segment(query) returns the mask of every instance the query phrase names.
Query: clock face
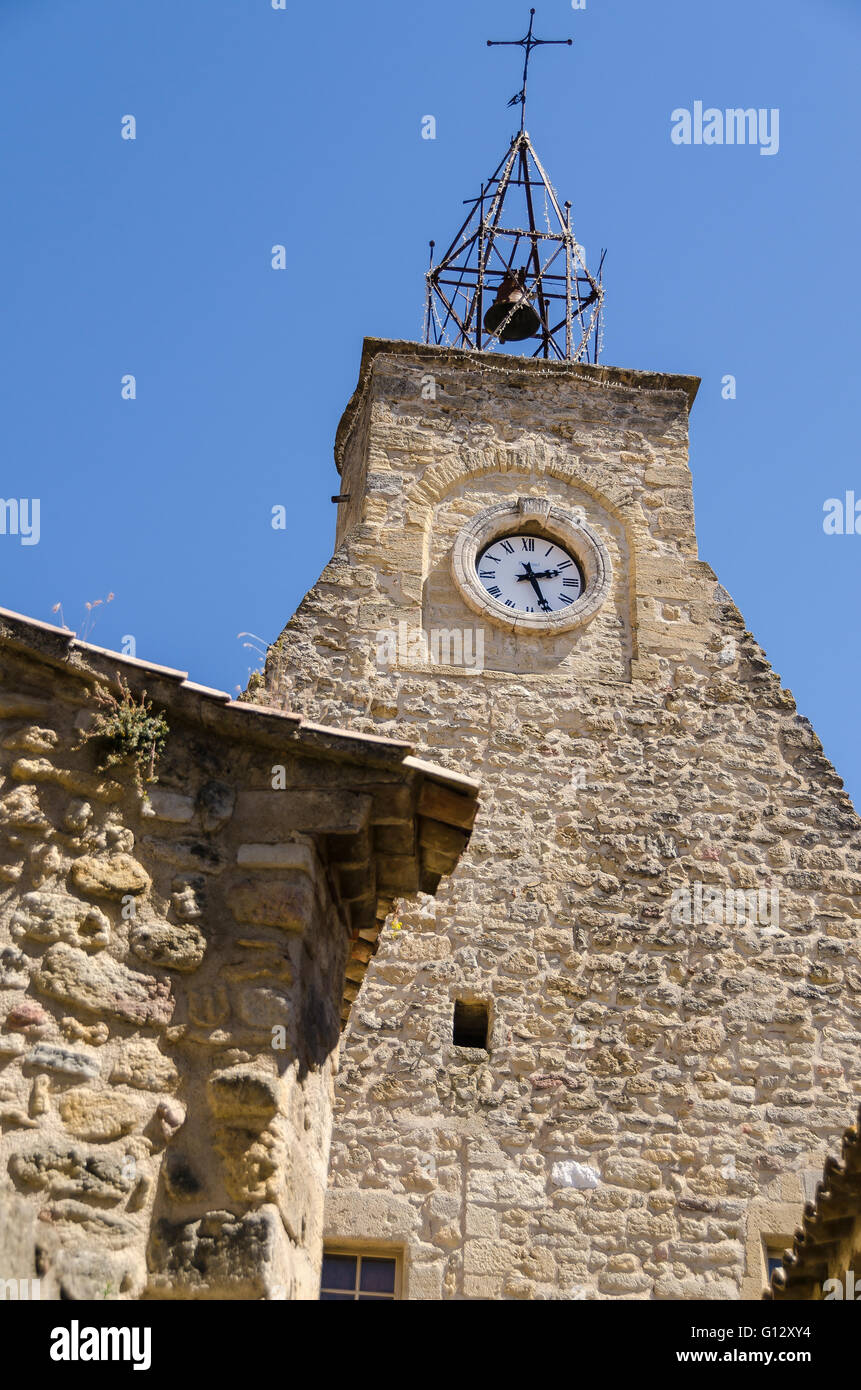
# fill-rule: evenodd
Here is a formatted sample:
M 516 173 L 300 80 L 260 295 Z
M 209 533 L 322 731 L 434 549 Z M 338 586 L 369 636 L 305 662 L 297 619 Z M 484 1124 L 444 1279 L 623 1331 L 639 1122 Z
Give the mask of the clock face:
M 544 537 L 536 535 L 512 534 L 495 540 L 480 553 L 476 565 L 479 581 L 489 595 L 510 610 L 537 615 L 563 611 L 572 605 L 583 591 L 583 577 L 576 559 L 561 546 Z

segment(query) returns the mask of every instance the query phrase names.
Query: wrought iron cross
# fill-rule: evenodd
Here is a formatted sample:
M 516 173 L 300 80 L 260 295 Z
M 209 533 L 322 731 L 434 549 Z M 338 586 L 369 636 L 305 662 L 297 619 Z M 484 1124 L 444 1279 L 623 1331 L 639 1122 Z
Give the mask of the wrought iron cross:
M 521 105 L 521 132 L 525 127 L 525 118 L 528 66 L 532 51 L 535 47 L 550 44 L 559 44 L 571 46 L 574 40 L 570 39 L 565 40 L 546 40 L 538 39 L 533 36 L 533 28 L 535 9 L 531 7 L 529 29 L 525 37 L 516 41 L 487 41 L 487 46 L 519 46 L 525 49 L 525 60 L 524 64 L 522 88 L 509 102 L 509 106 Z

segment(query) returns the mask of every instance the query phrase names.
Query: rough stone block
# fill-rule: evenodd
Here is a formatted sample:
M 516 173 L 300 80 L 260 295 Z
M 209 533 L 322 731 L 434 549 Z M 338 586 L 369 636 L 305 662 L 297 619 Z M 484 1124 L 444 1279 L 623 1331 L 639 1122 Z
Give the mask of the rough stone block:
M 102 1068 L 100 1058 L 95 1054 L 69 1049 L 46 1043 L 39 1043 L 26 1058 L 26 1064 L 29 1069 L 49 1071 L 65 1078 L 86 1079 L 98 1077 Z
M 257 879 L 248 879 L 231 885 L 227 895 L 230 908 L 236 922 L 256 926 L 279 927 L 289 931 L 303 932 L 311 921 L 314 905 L 314 886 L 305 873 L 297 872 L 290 877 Z
M 100 950 L 109 944 L 111 933 L 109 918 L 98 908 L 60 891 L 35 891 L 22 895 L 18 909 L 12 915 L 9 928 L 12 936 L 50 944 L 60 940 L 87 950 Z
M 158 787 L 149 790 L 141 809 L 142 816 L 179 824 L 188 823 L 193 819 L 195 811 L 195 803 L 193 798 L 177 792 Z
M 91 1148 L 40 1137 L 26 1152 L 13 1155 L 9 1163 L 9 1172 L 16 1184 L 25 1189 L 47 1190 L 52 1196 L 76 1198 L 87 1197 L 117 1204 L 134 1186 L 131 1169 L 120 1157 Z
M 237 854 L 237 863 L 244 868 L 255 869 L 271 869 L 294 870 L 305 873 L 313 878 L 317 870 L 316 860 L 313 852 L 309 846 L 297 843 L 244 844 L 239 847 Z
M 289 1298 L 292 1293 L 285 1234 L 277 1212 L 270 1207 L 241 1216 L 217 1211 L 189 1223 L 175 1223 L 165 1219 L 159 1220 L 152 1233 L 148 1254 L 150 1274 L 149 1295 L 155 1297 L 221 1299 L 251 1299 L 272 1297 L 278 1288 Z
M 58 1104 L 59 1112 L 65 1128 L 74 1136 L 85 1140 L 106 1142 L 120 1138 L 134 1129 L 141 1116 L 141 1107 L 130 1099 L 111 1091 L 99 1092 L 88 1089 L 73 1089 L 62 1095 Z
M 130 946 L 139 959 L 152 965 L 184 972 L 196 970 L 202 962 L 206 951 L 206 938 L 200 929 L 189 923 L 135 923 L 130 932 Z
M 86 1009 L 92 1012 L 104 1012 L 132 1023 L 164 1024 L 170 1021 L 174 1007 L 170 983 L 133 971 L 104 953 L 93 958 L 73 947 L 59 943 L 49 948 L 34 975 L 34 984 L 43 994 Z
M 138 896 L 146 892 L 150 886 L 151 879 L 142 866 L 129 855 L 123 852 L 100 858 L 93 856 L 84 856 L 73 863 L 70 873 L 72 885 L 85 895 L 120 900 L 126 895 Z
M 128 1085 L 140 1090 L 157 1091 L 169 1091 L 174 1089 L 179 1079 L 179 1074 L 173 1061 L 160 1052 L 155 1041 L 143 1039 L 126 1041 L 111 1071 L 110 1080 L 115 1083 Z
M 20 759 L 12 764 L 11 775 L 16 781 L 25 782 L 49 781 L 56 784 L 71 792 L 97 800 L 112 803 L 120 801 L 125 794 L 123 786 L 118 782 L 76 770 L 57 768 L 46 758 Z

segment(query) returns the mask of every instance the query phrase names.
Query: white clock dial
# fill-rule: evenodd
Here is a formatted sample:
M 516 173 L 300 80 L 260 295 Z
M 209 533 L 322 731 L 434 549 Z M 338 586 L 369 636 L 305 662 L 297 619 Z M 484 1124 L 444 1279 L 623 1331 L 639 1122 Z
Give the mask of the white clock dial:
M 564 548 L 545 537 L 534 535 L 512 534 L 495 540 L 482 551 L 476 563 L 479 582 L 490 596 L 510 610 L 538 615 L 563 611 L 572 605 L 583 591 L 583 578 L 577 561 Z

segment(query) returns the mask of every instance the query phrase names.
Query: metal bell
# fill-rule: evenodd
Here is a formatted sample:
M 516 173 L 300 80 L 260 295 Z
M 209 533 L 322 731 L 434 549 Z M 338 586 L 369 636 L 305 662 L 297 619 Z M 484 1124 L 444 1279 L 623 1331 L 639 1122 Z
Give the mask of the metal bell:
M 525 283 L 526 269 L 508 271 L 501 282 L 494 302 L 484 316 L 484 327 L 491 334 L 502 324 L 509 319 L 499 337 L 499 342 L 520 341 L 535 335 L 540 327 L 540 317 L 531 304 L 526 303 L 514 308 L 526 296 Z

